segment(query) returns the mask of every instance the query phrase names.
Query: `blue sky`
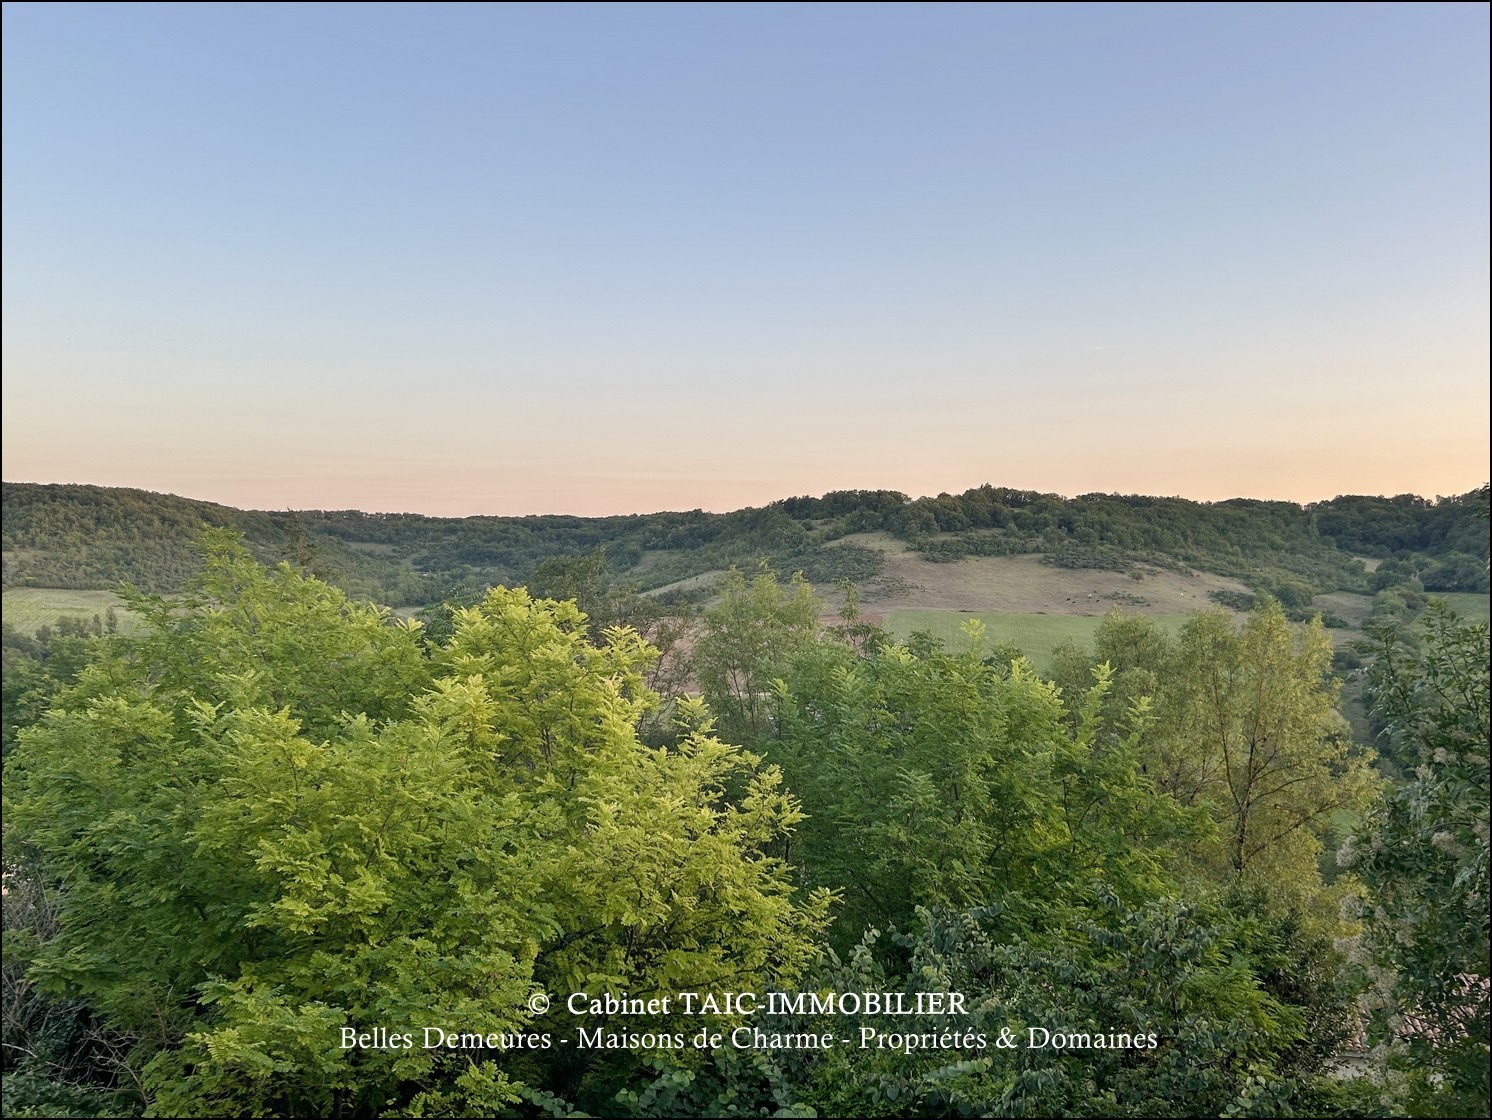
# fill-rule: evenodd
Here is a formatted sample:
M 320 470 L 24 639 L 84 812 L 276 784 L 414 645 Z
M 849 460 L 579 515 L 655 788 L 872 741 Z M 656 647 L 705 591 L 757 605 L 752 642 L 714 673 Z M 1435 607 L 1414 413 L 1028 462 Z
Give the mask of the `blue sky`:
M 1488 477 L 1488 9 L 1484 6 L 246 6 L 4 5 L 4 477 L 130 485 L 260 508 L 358 508 L 456 514 L 730 508 L 834 488 L 886 486 L 922 494 L 990 483 L 1061 492 L 1111 491 L 1310 500 L 1348 492 L 1461 493 Z

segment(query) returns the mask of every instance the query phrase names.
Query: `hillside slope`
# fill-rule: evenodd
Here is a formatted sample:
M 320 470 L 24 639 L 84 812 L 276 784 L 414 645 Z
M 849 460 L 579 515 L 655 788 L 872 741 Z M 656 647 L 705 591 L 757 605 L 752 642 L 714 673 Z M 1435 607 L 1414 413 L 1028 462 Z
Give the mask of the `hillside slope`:
M 231 527 L 263 561 L 292 561 L 358 595 L 398 607 L 420 607 L 491 584 L 522 582 L 546 559 L 603 550 L 610 574 L 645 591 L 691 585 L 732 564 L 800 571 L 823 588 L 850 577 L 890 608 L 1007 609 L 990 588 L 1030 578 L 1036 561 L 1071 574 L 1063 595 L 1154 598 L 1162 571 L 1192 580 L 1201 572 L 1219 578 L 1192 597 L 1245 585 L 1304 607 L 1316 593 L 1373 591 L 1403 583 L 1428 591 L 1487 591 L 1487 489 L 1442 499 L 1342 497 L 1311 505 L 1243 500 L 1205 504 L 1181 499 L 1094 494 L 1071 498 L 990 487 L 914 500 L 891 491 L 845 491 L 720 514 L 692 511 L 591 518 L 559 516 L 441 518 L 351 511 L 249 511 L 165 494 L 98 486 L 3 483 L 3 586 L 107 591 L 125 580 L 150 591 L 175 591 L 196 567 L 195 541 L 203 526 Z M 1360 555 L 1383 561 L 1371 574 Z M 915 588 L 942 587 L 929 598 Z

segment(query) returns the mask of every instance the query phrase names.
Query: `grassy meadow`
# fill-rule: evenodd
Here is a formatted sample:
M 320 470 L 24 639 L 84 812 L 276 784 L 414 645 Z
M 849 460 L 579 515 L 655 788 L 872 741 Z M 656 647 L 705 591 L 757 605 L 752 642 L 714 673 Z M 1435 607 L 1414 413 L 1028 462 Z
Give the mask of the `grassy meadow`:
M 21 633 L 34 634 L 40 626 L 53 624 L 60 618 L 91 620 L 96 613 L 102 619 L 110 606 L 116 610 L 121 629 L 127 629 L 131 620 L 117 595 L 110 591 L 37 588 L 19 588 L 4 591 L 0 610 L 5 621 Z
M 940 610 L 899 610 L 886 615 L 886 629 L 898 639 L 904 639 L 916 631 L 927 631 L 951 649 L 967 648 L 967 640 L 960 627 L 970 619 L 977 619 L 985 625 L 989 640 L 1010 642 L 1019 647 L 1040 670 L 1047 667 L 1054 649 L 1066 641 L 1085 646 L 1089 646 L 1103 617 L 1092 615 L 1059 615 L 1035 613 L 985 612 Z M 1150 617 L 1173 634 L 1187 620 L 1187 614 L 1157 614 Z
M 1492 614 L 1492 597 L 1486 594 L 1463 592 L 1434 593 L 1434 597 L 1444 599 L 1454 611 L 1471 621 L 1487 622 Z

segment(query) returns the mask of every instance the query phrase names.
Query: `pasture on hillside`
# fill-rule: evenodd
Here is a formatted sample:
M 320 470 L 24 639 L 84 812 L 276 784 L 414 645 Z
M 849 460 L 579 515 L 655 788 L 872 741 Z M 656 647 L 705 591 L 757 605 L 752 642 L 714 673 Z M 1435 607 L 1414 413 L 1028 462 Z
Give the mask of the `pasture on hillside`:
M 1487 622 L 1492 615 L 1492 597 L 1486 594 L 1466 592 L 1452 592 L 1450 593 L 1436 593 L 1431 597 L 1444 599 L 1455 612 L 1470 621 Z
M 936 610 L 900 610 L 887 615 L 885 627 L 897 640 L 904 640 L 916 631 L 926 631 L 952 651 L 968 648 L 968 639 L 961 628 L 968 620 L 977 619 L 985 625 L 989 642 L 1009 642 L 1020 648 L 1038 670 L 1047 670 L 1054 649 L 1067 640 L 1084 647 L 1090 646 L 1103 616 L 1055 615 L 1049 614 Z M 1184 614 L 1163 614 L 1149 617 L 1173 635 L 1190 616 Z
M 1208 595 L 1212 591 L 1248 592 L 1242 582 L 1210 573 L 1169 570 L 1138 563 L 1135 576 L 1112 570 L 1068 568 L 1042 562 L 1041 556 L 1029 554 L 1001 557 L 966 557 L 951 563 L 931 562 L 885 533 L 866 533 L 844 538 L 846 542 L 883 551 L 886 563 L 881 574 L 859 587 L 866 608 L 881 612 L 959 610 L 1100 617 L 1113 607 L 1150 614 L 1183 614 L 1215 605 Z M 832 593 L 825 596 L 838 605 Z
M 55 624 L 60 617 L 90 621 L 96 614 L 102 620 L 109 608 L 114 607 L 121 630 L 127 630 L 134 620 L 124 609 L 119 596 L 110 591 L 39 588 L 17 588 L 3 591 L 3 619 L 21 633 L 34 634 L 40 626 Z

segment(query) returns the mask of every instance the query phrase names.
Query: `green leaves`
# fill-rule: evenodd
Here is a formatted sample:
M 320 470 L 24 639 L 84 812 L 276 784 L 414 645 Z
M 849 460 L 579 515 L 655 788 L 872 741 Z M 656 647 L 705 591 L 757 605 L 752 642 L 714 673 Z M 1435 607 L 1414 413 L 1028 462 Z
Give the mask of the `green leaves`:
M 1137 753 L 1147 775 L 1173 801 L 1211 824 L 1211 839 L 1194 829 L 1182 868 L 1224 887 L 1238 880 L 1262 888 L 1276 911 L 1314 905 L 1323 899 L 1318 863 L 1322 838 L 1335 820 L 1359 812 L 1375 787 L 1370 752 L 1355 745 L 1337 707 L 1338 686 L 1331 676 L 1331 643 L 1320 623 L 1292 625 L 1276 601 L 1265 599 L 1238 628 L 1227 612 L 1216 610 L 1194 614 L 1173 643 L 1148 619 L 1111 614 L 1099 628 L 1096 655 L 1113 668 L 1112 693 L 1098 712 L 1096 736 L 1112 740 L 1143 724 Z M 1334 923 L 1335 901 L 1317 908 L 1320 923 Z
M 695 644 L 693 660 L 698 683 L 728 738 L 751 743 L 767 730 L 770 684 L 792 656 L 814 642 L 823 606 L 800 573 L 783 589 L 774 573 L 764 570 L 749 582 L 733 567 L 722 582 L 720 603 L 704 613 L 702 630 Z
M 1013 924 L 1057 922 L 1062 900 L 1096 874 L 1109 877 L 1127 897 L 1139 897 L 1162 877 L 1155 845 L 1178 834 L 1185 816 L 1138 772 L 1137 731 L 1122 739 L 1099 741 L 1097 712 L 1109 685 L 1106 674 L 1078 702 L 1084 714 L 1076 737 L 1070 729 L 1061 696 L 1022 660 L 1004 668 L 982 662 L 979 647 L 957 655 L 887 644 L 860 658 L 844 646 L 824 642 L 800 654 L 776 689 L 776 736 L 765 748 L 768 759 L 779 762 L 810 812 L 796 849 L 808 882 L 843 889 L 846 900 L 837 935 L 845 946 L 867 925 L 907 922 L 916 906 L 970 907 L 1001 899 Z
M 208 566 L 191 597 L 143 608 L 150 629 L 116 657 L 89 668 L 40 723 L 23 732 L 5 784 L 7 866 L 27 866 L 59 902 L 59 930 L 35 949 L 32 974 L 57 990 L 81 996 L 126 1042 L 126 1061 L 158 1110 L 173 1114 L 342 1114 L 410 1108 L 432 1114 L 480 1111 L 518 1098 L 508 1070 L 470 1068 L 422 1048 L 344 1047 L 341 1032 L 453 1025 L 485 1035 L 534 1027 L 527 997 L 537 989 L 685 990 L 720 983 L 756 990 L 788 982 L 807 965 L 827 916 L 827 897 L 799 900 L 772 849 L 800 819 L 775 770 L 712 737 L 703 720 L 672 750 L 644 748 L 633 729 L 653 700 L 641 678 L 654 653 L 631 630 L 615 630 L 602 650 L 589 645 L 578 608 L 499 588 L 456 616 L 452 639 L 427 659 L 415 631 L 285 568 L 267 572 L 221 535 L 207 540 Z
M 1488 625 L 1464 623 L 1439 603 L 1431 603 L 1423 635 L 1385 636 L 1369 677 L 1375 716 L 1383 722 L 1399 756 L 1415 762 L 1414 777 L 1383 796 L 1338 859 L 1357 873 L 1371 894 L 1362 910 L 1366 947 L 1376 968 L 1374 1030 L 1380 1040 L 1398 1039 L 1414 1060 L 1425 1108 L 1439 1114 L 1480 1114 L 1488 1111 L 1489 979 L 1489 667 Z

